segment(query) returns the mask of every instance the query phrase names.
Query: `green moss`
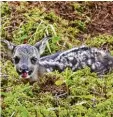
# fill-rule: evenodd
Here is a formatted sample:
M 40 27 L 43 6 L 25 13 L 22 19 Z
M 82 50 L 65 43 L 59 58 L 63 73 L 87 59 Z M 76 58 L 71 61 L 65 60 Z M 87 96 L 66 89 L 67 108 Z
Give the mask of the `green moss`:
M 1 16 L 5 16 L 4 15 L 6 16 L 10 14 L 10 12 L 11 12 L 7 2 L 1 2 L 1 6 L 0 4 L 1 8 Z
M 84 6 L 82 4 L 75 2 L 77 3 L 72 4 L 72 5 L 76 11 L 77 10 L 79 13 L 83 13 L 84 11 Z
M 54 96 L 49 92 L 42 92 L 37 86 L 37 84 L 32 85 L 32 86 L 28 84 L 24 84 L 16 77 L 18 77 L 15 73 L 13 69 L 13 65 L 11 68 L 11 64 L 12 63 L 8 62 L 5 65 L 6 70 L 8 75 L 8 83 L 7 85 L 3 84 L 2 87 L 2 97 L 4 98 L 2 107 L 4 107 L 2 114 L 3 117 L 7 116 L 11 116 L 13 112 L 15 116 L 24 116 L 28 117 L 32 114 L 33 117 L 37 116 L 48 117 L 49 115 L 52 117 L 56 117 L 58 114 L 60 117 L 83 116 L 105 116 L 103 117 L 108 116 L 112 113 L 113 106 L 112 102 L 113 98 L 113 88 L 112 90 L 113 84 L 113 75 L 111 74 L 107 75 L 103 78 L 98 78 L 96 74 L 94 73 L 90 73 L 90 69 L 88 68 L 83 69 L 76 72 L 72 72 L 71 70 L 66 69 L 64 72 L 60 73 L 56 72 L 48 74 L 50 76 L 46 78 L 46 80 L 51 77 L 54 81 L 54 79 L 53 75 L 59 78 L 63 78 L 68 90 L 69 90 L 68 94 L 66 98 L 58 98 Z M 14 76 L 13 80 L 12 76 Z M 4 70 L 3 73 L 5 72 Z
M 95 37 L 91 39 L 92 38 L 88 39 L 87 38 L 86 44 L 91 46 L 100 47 L 104 45 L 108 45 L 110 50 L 111 49 L 113 48 L 112 43 L 113 45 L 113 36 L 111 35 L 107 35 L 103 34 L 105 35 L 100 35 Z

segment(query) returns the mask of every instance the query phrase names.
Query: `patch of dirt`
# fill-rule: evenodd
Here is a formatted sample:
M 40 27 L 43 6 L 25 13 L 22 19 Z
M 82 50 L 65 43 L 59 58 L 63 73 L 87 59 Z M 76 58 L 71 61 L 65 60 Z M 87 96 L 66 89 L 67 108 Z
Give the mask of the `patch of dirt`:
M 87 28 L 87 32 L 93 36 L 95 36 L 95 35 L 100 33 L 101 34 L 105 34 L 105 33 L 109 34 L 113 34 L 113 2 L 92 2 L 87 10 L 88 11 L 89 9 L 89 13 L 86 15 L 89 15 L 91 19 L 91 23 L 88 24 Z
M 64 84 L 57 86 L 55 83 L 56 79 L 52 78 L 54 77 L 50 78 L 51 77 L 47 78 L 46 76 L 47 81 L 43 84 L 40 85 L 41 91 L 42 92 L 51 92 L 53 95 L 61 97 L 63 96 L 63 97 L 67 95 L 68 91 L 68 90 L 65 84 Z
M 75 20 L 78 16 L 77 12 L 74 10 L 73 2 L 69 2 L 63 1 L 65 2 L 50 2 L 52 3 L 48 2 L 43 2 L 43 6 L 45 7 L 48 12 L 52 9 L 54 9 L 55 13 L 64 19 L 69 20 Z

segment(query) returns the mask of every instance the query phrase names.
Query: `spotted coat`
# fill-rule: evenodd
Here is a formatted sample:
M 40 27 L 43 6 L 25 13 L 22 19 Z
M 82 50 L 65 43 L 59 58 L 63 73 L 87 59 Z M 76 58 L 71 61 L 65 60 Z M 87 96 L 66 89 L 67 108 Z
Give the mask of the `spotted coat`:
M 46 68 L 47 66 L 47 71 L 50 71 L 57 70 L 61 72 L 62 71 L 66 68 L 70 68 L 74 71 L 78 70 L 79 69 L 85 68 L 86 66 L 90 67 L 92 72 L 96 72 L 98 75 L 102 75 L 110 71 L 113 67 L 113 57 L 107 52 L 103 52 L 105 51 L 96 48 L 92 48 L 83 46 L 77 48 L 73 48 L 69 50 L 62 52 L 55 53 L 55 54 L 43 57 L 40 59 L 40 63 L 44 65 Z

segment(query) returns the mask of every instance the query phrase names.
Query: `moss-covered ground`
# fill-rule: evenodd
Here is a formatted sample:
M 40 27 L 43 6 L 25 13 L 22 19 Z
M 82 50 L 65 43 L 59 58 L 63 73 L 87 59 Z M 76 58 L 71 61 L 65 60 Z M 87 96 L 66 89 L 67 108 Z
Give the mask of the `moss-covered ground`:
M 2 57 L 1 62 L 1 92 L 1 117 L 83 117 L 113 117 L 113 72 L 109 73 L 102 77 L 98 77 L 95 73 L 91 73 L 89 68 L 87 68 L 73 72 L 69 69 L 67 69 L 61 73 L 56 72 L 46 74 L 42 79 L 40 83 L 35 83 L 31 86 L 29 83 L 25 84 L 20 80 L 18 75 L 16 72 L 12 63 L 7 56 L 5 49 L 2 45 L 1 52 Z M 55 52 L 68 49 L 74 47 L 81 45 L 87 45 L 91 47 L 95 47 L 109 50 L 113 56 L 113 36 L 111 24 L 108 28 L 109 32 L 105 31 L 108 24 L 104 25 L 96 23 L 96 20 L 91 14 L 97 13 L 99 10 L 100 14 L 104 11 L 107 12 L 106 8 L 112 8 L 112 3 L 108 2 L 104 3 L 98 2 L 97 3 L 93 2 L 2 2 L 1 5 L 2 28 L 1 29 L 2 33 L 1 34 L 2 39 L 6 39 L 16 44 L 21 44 L 25 41 L 30 44 L 34 44 L 45 36 L 51 34 L 52 38 L 49 43 L 49 44 L 44 53 L 44 55 L 48 55 Z M 112 23 L 110 18 L 106 16 L 108 23 Z M 99 27 L 100 25 L 99 31 L 96 30 L 95 26 Z M 111 10 L 108 15 L 113 15 Z M 103 3 L 104 7 L 103 11 L 101 7 Z M 95 18 L 96 17 L 98 19 L 96 14 Z

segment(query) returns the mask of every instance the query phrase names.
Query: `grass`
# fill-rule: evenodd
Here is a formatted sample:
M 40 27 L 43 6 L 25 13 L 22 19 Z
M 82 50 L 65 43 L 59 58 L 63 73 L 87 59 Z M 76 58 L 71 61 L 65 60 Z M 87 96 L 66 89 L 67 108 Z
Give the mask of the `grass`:
M 47 74 L 42 79 L 41 84 L 34 83 L 33 85 L 28 84 L 30 83 L 25 84 L 20 80 L 18 75 L 15 70 L 13 65 L 10 61 L 6 59 L 2 59 L 1 65 L 2 67 L 1 93 L 2 106 L 1 104 L 2 110 L 1 117 L 30 117 L 32 114 L 32 117 L 83 117 L 81 116 L 88 117 L 109 117 L 113 116 L 113 73 L 109 73 L 102 78 L 99 78 L 95 73 L 91 73 L 89 68 L 87 68 L 73 72 L 68 69 L 61 73 L 55 72 Z M 84 44 L 84 43 L 89 46 L 102 47 L 107 46 L 112 54 L 113 56 L 113 35 L 100 35 L 92 38 L 89 34 L 83 42 L 77 39 L 77 35 L 82 32 L 82 33 L 86 31 L 86 23 L 81 20 L 70 21 L 63 18 L 58 15 L 52 10 L 47 13 L 43 7 L 29 7 L 28 2 L 19 2 L 19 6 L 16 2 L 16 11 L 15 8 L 14 3 L 2 2 L 2 9 L 1 13 L 2 17 L 2 38 L 8 39 L 16 44 L 21 44 L 26 39 L 29 44 L 36 44 L 34 43 L 41 39 L 46 35 L 52 35 L 52 39 L 49 43 L 49 48 L 47 48 L 44 54 L 45 55 L 56 52 L 61 50 L 65 50 L 70 48 Z M 84 14 L 84 10 L 81 7 L 79 3 L 73 3 L 74 7 L 79 15 Z M 43 90 L 46 86 L 54 88 L 53 89 Z M 52 84 L 48 83 L 48 81 L 52 81 Z M 87 16 L 85 20 L 87 23 Z

